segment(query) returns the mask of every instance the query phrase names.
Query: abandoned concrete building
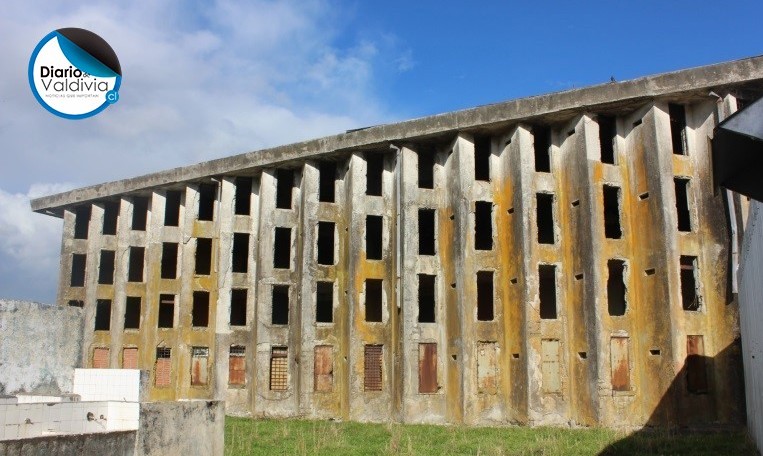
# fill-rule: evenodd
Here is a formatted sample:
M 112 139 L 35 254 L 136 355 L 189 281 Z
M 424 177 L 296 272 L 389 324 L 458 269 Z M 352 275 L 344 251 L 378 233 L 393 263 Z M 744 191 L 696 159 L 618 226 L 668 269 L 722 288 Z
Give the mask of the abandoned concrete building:
M 33 210 L 64 219 L 58 305 L 85 307 L 84 367 L 150 369 L 151 399 L 224 398 L 228 411 L 263 416 L 298 416 L 375 421 L 484 424 L 498 423 L 633 426 L 736 425 L 745 421 L 737 307 L 732 288 L 739 219 L 744 201 L 713 190 L 709 139 L 718 121 L 763 92 L 763 56 L 524 99 L 354 131 L 34 199 Z

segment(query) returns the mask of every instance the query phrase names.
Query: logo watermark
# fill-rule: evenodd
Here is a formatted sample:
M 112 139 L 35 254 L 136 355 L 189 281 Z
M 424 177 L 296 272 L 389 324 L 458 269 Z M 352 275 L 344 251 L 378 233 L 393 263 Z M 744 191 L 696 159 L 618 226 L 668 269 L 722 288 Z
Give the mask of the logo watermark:
M 31 89 L 38 102 L 51 113 L 67 119 L 82 119 L 98 114 L 119 99 L 118 91 L 121 84 L 121 68 L 116 54 L 106 41 L 94 33 L 80 28 L 62 28 L 54 31 L 44 37 L 35 48 L 30 59 L 28 74 Z

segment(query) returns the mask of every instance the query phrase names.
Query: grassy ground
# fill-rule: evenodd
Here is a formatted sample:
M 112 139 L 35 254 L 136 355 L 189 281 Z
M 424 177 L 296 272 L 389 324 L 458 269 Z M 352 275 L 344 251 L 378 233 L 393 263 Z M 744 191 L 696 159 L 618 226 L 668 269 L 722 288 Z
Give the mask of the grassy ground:
M 422 455 L 596 455 L 636 454 L 689 455 L 753 455 L 757 454 L 744 433 L 709 433 L 672 435 L 656 432 L 639 432 L 632 434 L 603 429 L 513 428 L 469 428 L 453 426 L 410 425 L 294 420 L 254 420 L 242 418 L 227 417 L 225 427 L 225 455 Z

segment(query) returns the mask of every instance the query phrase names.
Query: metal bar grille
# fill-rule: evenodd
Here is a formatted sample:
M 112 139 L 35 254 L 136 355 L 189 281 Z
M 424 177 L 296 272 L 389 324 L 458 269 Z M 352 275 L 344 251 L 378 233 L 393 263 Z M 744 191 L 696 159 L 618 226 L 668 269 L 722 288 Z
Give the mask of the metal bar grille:
M 162 347 L 157 349 L 157 356 L 155 368 L 155 386 L 162 387 L 170 386 L 171 380 L 171 349 L 169 348 Z
M 382 391 L 382 363 L 383 345 L 365 345 L 364 350 L 364 387 L 365 391 Z
M 272 347 L 271 352 L 270 375 L 270 390 L 277 391 L 286 391 L 288 387 L 288 351 L 287 347 Z

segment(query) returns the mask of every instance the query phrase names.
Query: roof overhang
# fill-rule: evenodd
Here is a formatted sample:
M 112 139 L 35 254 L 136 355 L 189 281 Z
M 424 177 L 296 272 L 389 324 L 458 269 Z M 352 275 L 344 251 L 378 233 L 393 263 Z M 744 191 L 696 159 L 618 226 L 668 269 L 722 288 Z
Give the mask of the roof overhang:
M 713 174 L 714 184 L 734 191 L 759 201 L 763 201 L 763 97 L 748 106 L 732 115 L 717 126 L 712 140 Z

